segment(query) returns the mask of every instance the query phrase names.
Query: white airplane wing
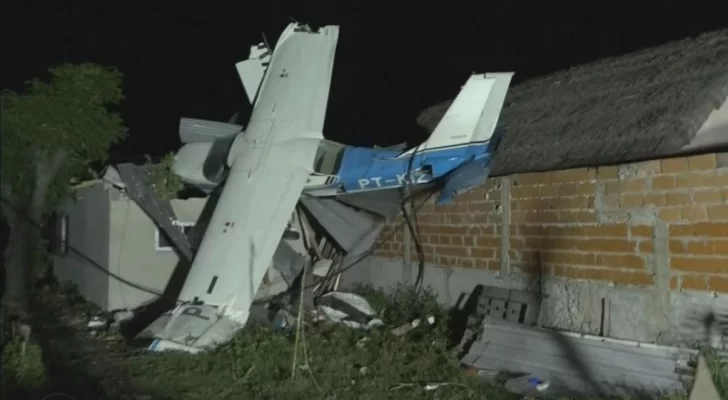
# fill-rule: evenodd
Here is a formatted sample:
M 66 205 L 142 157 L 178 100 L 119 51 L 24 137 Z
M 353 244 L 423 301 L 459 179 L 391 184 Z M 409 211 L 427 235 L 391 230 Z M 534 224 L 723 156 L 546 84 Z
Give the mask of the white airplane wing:
M 246 132 L 236 137 L 227 159 L 230 169 L 226 182 L 180 295 L 181 300 L 189 302 L 173 312 L 161 335 L 154 335 L 159 339 L 170 341 L 187 348 L 200 348 L 230 340 L 233 331 L 240 328 L 247 322 L 250 307 L 293 212 L 309 175 L 313 170 L 314 161 L 321 139 L 338 36 L 338 26 L 330 26 L 314 31 L 298 24 L 290 24 L 282 34 L 271 57 L 270 64 L 263 79 Z
M 247 311 L 267 269 L 297 202 L 310 171 L 306 164 L 312 164 L 317 147 L 317 140 L 301 140 L 294 151 L 272 147 L 265 158 L 265 148 L 246 147 L 235 159 L 222 193 L 180 296 L 182 300 L 198 300 L 210 305 L 225 306 L 243 312 Z
M 194 261 L 181 295 L 182 300 L 199 300 L 207 304 L 223 306 L 246 313 L 269 265 L 313 166 L 314 159 L 321 140 L 336 46 L 338 38 L 338 26 L 325 27 L 318 32 L 312 32 L 297 24 L 290 24 L 282 34 L 274 51 L 245 134 L 237 136 L 227 157 L 231 169 L 221 196 Z

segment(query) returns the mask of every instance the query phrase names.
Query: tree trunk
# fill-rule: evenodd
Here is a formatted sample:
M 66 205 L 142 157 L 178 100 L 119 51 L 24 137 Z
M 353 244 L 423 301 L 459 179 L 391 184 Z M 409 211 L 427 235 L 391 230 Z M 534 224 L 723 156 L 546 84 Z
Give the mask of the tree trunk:
M 50 184 L 65 158 L 66 154 L 64 151 L 57 151 L 49 160 L 37 154 L 35 177 L 32 194 L 29 203 L 19 208 L 6 211 L 11 214 L 8 220 L 11 226 L 10 238 L 7 250 L 5 267 L 6 271 L 5 292 L 3 298 L 3 302 L 9 317 L 25 325 L 29 316 L 29 302 L 30 278 L 33 265 L 36 261 L 36 253 L 41 242 L 41 226 L 45 202 Z

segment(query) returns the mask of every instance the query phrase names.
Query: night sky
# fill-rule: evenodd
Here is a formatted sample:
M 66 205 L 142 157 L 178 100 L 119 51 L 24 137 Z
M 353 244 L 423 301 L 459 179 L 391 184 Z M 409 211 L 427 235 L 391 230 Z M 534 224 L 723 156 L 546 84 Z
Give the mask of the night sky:
M 235 111 L 249 112 L 245 95 L 233 64 L 246 58 L 251 44 L 259 42 L 263 32 L 272 46 L 291 19 L 312 25 L 339 24 L 341 28 L 325 130 L 326 138 L 354 145 L 393 145 L 407 140 L 412 144 L 425 140 L 426 134 L 413 123 L 419 111 L 440 101 L 454 97 L 471 72 L 515 71 L 516 82 L 608 56 L 617 55 L 728 25 L 727 1 L 580 1 L 511 0 L 502 2 L 474 1 L 371 1 L 349 0 L 327 1 L 223 1 L 213 2 L 175 1 L 3 0 L 2 5 L 2 87 L 19 90 L 27 79 L 43 75 L 50 65 L 66 62 L 91 62 L 116 66 L 125 74 L 123 115 L 131 133 L 129 139 L 114 150 L 114 159 L 139 159 L 144 153 L 159 155 L 178 147 L 177 128 L 180 116 L 227 121 Z

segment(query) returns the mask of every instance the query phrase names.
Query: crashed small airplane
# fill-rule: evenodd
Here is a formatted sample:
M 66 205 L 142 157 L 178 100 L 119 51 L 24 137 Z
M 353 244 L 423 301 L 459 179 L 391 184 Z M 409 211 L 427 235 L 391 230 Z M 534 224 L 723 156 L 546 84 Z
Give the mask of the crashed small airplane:
M 354 263 L 371 249 L 387 218 L 398 214 L 406 197 L 403 191 L 437 187 L 439 191 L 438 205 L 447 203 L 457 195 L 486 181 L 491 160 L 504 130 L 495 129 L 513 73 L 491 73 L 471 76 L 431 136 L 416 148 L 365 148 L 348 146 L 324 139 L 322 134 L 339 31 L 338 26 L 328 26 L 315 30 L 294 22 L 283 31 L 273 51 L 262 44 L 251 47 L 250 58 L 235 65 L 253 109 L 247 126 L 183 118 L 180 125 L 181 149 L 177 152 L 174 170 L 185 183 L 219 197 L 180 294 L 181 304 L 151 324 L 139 337 L 155 338 L 150 350 L 177 349 L 195 352 L 227 342 L 247 323 L 255 297 L 289 289 L 308 264 L 314 276 L 333 277 L 340 268 Z M 261 287 L 265 275 L 277 274 L 278 278 Z M 331 285 L 320 279 L 319 292 Z

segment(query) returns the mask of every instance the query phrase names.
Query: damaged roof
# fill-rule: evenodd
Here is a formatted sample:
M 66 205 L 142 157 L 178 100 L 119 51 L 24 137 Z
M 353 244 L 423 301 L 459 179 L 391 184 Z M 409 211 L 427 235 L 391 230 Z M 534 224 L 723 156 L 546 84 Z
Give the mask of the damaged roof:
M 609 58 L 527 81 L 510 89 L 500 120 L 508 131 L 493 162 L 492 176 L 610 164 L 664 157 L 678 153 L 695 138 L 697 132 L 713 110 L 718 109 L 728 96 L 728 28 L 622 56 Z M 432 131 L 451 104 L 451 100 L 427 108 L 417 119 L 418 124 Z

